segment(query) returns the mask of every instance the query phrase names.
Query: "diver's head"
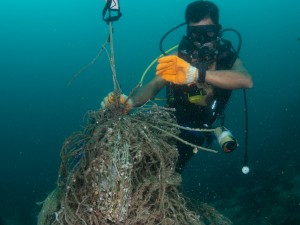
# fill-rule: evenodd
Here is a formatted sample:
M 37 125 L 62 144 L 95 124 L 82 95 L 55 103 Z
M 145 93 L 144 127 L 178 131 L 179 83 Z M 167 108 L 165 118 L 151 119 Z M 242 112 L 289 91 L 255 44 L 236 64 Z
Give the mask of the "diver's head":
M 215 62 L 217 53 L 217 41 L 219 40 L 221 27 L 219 23 L 219 9 L 213 2 L 200 0 L 190 3 L 187 7 L 185 13 L 185 19 L 187 26 L 187 35 L 183 37 L 182 41 L 179 45 L 179 55 L 187 61 L 193 65 L 200 63 L 204 63 L 209 64 Z
M 202 45 L 206 43 L 216 41 L 219 35 L 220 31 L 222 27 L 219 23 L 219 10 L 217 6 L 213 3 L 209 1 L 204 1 L 200 0 L 189 4 L 186 9 L 185 14 L 185 20 L 187 24 L 187 36 L 191 41 L 196 42 Z

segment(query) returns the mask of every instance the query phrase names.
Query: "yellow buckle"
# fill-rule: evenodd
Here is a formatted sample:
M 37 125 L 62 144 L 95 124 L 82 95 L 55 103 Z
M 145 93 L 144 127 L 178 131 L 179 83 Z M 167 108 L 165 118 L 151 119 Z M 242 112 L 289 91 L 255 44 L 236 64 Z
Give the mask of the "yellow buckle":
M 191 96 L 188 95 L 188 100 L 190 103 L 197 104 L 203 103 L 204 97 L 203 95 L 199 95 Z

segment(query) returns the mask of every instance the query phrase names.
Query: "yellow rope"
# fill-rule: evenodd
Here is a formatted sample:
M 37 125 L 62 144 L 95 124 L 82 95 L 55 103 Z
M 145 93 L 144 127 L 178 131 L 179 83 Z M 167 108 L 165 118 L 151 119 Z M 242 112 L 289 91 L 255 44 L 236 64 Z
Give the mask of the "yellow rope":
M 144 79 L 146 75 L 150 69 L 154 64 L 155 63 L 156 63 L 159 58 L 163 56 L 163 54 L 161 54 L 161 55 L 152 61 L 149 65 L 144 72 L 141 77 L 140 84 L 140 86 L 142 86 Z M 175 45 L 175 46 L 166 51 L 166 53 L 168 53 L 172 51 L 178 47 L 178 45 Z

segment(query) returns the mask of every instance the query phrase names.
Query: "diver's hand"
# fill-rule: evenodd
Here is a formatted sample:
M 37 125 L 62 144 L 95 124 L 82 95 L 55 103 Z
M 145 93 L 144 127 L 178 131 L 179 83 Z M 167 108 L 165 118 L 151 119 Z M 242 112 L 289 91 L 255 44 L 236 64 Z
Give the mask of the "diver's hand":
M 124 94 L 121 94 L 120 97 L 120 103 L 124 109 L 123 110 L 124 113 L 129 113 L 133 105 L 133 103 L 131 99 L 129 98 L 128 100 L 128 96 Z M 101 107 L 103 108 L 106 108 L 116 103 L 114 94 L 115 93 L 111 92 L 106 96 L 101 103 Z
M 171 55 L 173 56 L 167 56 L 163 57 L 158 60 L 158 64 L 156 68 L 156 75 L 161 77 L 162 78 L 167 81 L 176 84 L 189 84 L 197 81 L 198 77 L 198 70 L 197 68 L 192 66 L 188 63 L 182 59 L 177 56 Z

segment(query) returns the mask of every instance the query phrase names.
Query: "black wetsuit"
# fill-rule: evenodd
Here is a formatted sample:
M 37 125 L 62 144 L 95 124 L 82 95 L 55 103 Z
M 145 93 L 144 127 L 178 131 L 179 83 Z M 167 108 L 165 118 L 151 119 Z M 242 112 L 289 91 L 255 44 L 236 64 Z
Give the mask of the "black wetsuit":
M 213 124 L 222 113 L 231 95 L 231 90 L 226 90 L 219 88 L 213 86 L 214 93 L 213 97 L 209 102 L 207 106 L 201 106 L 191 103 L 188 99 L 188 94 L 197 92 L 198 87 L 194 84 L 189 86 L 185 85 L 179 85 L 169 84 L 167 87 L 168 103 L 170 107 L 174 107 L 176 110 L 175 114 L 179 125 L 195 128 L 211 128 Z M 231 44 L 227 42 L 227 46 L 221 46 L 217 48 L 218 52 L 216 59 L 216 70 L 226 70 L 231 69 L 237 57 L 235 53 L 231 49 L 230 51 Z M 186 164 L 191 158 L 193 155 L 193 148 L 178 141 L 177 146 L 179 153 L 179 157 L 176 168 L 177 172 L 181 172 Z M 182 130 L 180 136 L 183 139 L 197 145 L 204 145 L 205 143 L 210 144 L 213 138 L 211 135 L 204 135 L 198 132 L 193 132 Z M 179 57 L 186 59 L 179 54 Z

